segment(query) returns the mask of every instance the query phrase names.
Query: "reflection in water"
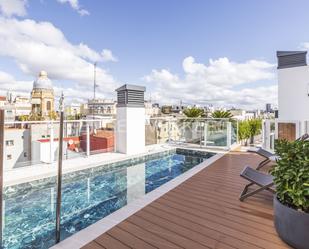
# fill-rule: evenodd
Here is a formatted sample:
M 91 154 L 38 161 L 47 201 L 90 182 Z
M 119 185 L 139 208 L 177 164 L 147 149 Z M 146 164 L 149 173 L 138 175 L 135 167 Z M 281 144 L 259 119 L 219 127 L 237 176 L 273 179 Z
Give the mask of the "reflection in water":
M 141 164 L 135 165 L 127 168 L 127 202 L 129 203 L 135 200 L 140 198 L 145 195 L 145 162 Z
M 141 197 L 156 188 L 186 171 L 204 160 L 203 158 L 195 156 L 186 156 L 178 154 L 173 154 L 168 156 L 143 163 L 124 167 L 110 169 L 102 167 L 102 171 L 83 171 L 67 175 L 63 183 L 62 194 L 61 225 L 61 240 L 92 224 L 127 204 Z M 22 185 L 7 189 L 4 204 L 4 247 L 12 249 L 23 248 L 48 248 L 54 244 L 55 228 L 56 183 L 50 180 L 46 183 L 33 183 L 26 186 Z

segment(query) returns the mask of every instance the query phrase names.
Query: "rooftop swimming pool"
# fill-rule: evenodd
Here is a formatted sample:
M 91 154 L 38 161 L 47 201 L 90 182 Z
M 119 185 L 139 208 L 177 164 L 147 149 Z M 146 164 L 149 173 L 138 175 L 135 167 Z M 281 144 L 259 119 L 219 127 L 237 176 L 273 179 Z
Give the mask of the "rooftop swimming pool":
M 61 222 L 61 236 L 62 240 L 81 230 L 148 193 L 199 164 L 215 154 L 204 152 L 198 152 L 190 150 L 177 149 L 110 164 L 66 174 L 63 176 Z M 5 188 L 4 202 L 3 243 L 4 248 L 14 249 L 21 248 L 48 248 L 55 244 L 56 185 L 56 181 L 54 177 Z

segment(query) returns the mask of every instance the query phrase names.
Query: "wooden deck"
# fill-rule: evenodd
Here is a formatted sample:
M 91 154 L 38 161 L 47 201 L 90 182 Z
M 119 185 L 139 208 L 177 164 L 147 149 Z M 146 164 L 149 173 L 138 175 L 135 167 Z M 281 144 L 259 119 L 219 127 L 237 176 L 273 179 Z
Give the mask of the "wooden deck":
M 276 234 L 273 223 L 272 195 L 266 191 L 248 199 L 244 203 L 238 200 L 239 195 L 247 181 L 240 178 L 239 174 L 245 165 L 257 166 L 258 162 L 263 159 L 253 154 L 232 152 L 226 155 L 213 164 L 138 212 L 105 233 L 87 245 L 82 249 L 92 249 L 113 248 L 117 249 L 128 248 L 187 248 L 191 249 L 206 248 L 241 248 L 246 249 L 265 248 L 269 249 L 284 248 L 289 248 Z

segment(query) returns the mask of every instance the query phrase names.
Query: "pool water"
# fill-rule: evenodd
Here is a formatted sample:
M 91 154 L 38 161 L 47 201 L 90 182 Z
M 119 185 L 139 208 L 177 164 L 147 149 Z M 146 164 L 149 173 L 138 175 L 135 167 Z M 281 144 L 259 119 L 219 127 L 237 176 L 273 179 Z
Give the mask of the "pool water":
M 67 176 L 63 183 L 62 192 L 61 227 L 61 238 L 62 240 L 103 218 L 131 202 L 141 197 L 197 165 L 207 158 L 213 155 L 209 153 L 203 156 L 199 155 L 187 155 L 177 152 L 137 164 L 111 168 L 94 173 L 90 170 L 86 170 L 78 174 L 73 174 Z M 55 223 L 56 201 L 56 185 L 55 180 L 50 180 L 43 184 L 34 184 L 29 188 L 16 187 L 12 189 L 7 189 L 4 199 L 4 228 L 3 235 L 4 243 L 4 248 L 16 249 L 19 248 L 48 248 L 55 244 Z

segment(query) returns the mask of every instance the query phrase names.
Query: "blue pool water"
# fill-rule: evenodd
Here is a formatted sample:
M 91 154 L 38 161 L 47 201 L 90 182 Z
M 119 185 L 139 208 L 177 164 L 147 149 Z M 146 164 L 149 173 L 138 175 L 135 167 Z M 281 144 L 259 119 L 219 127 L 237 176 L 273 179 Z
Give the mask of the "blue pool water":
M 61 239 L 66 238 L 80 230 L 92 224 L 136 199 L 155 189 L 165 183 L 176 177 L 200 163 L 207 158 L 213 155 L 209 153 L 204 155 L 185 155 L 179 152 L 167 155 L 140 163 L 109 168 L 95 171 L 91 170 L 86 170 L 75 173 L 67 174 L 64 179 L 62 191 L 61 230 Z M 54 244 L 55 230 L 56 186 L 54 177 L 40 182 L 33 182 L 32 184 L 10 187 L 5 190 L 4 205 L 4 248 L 16 249 L 19 248 L 48 248 Z

